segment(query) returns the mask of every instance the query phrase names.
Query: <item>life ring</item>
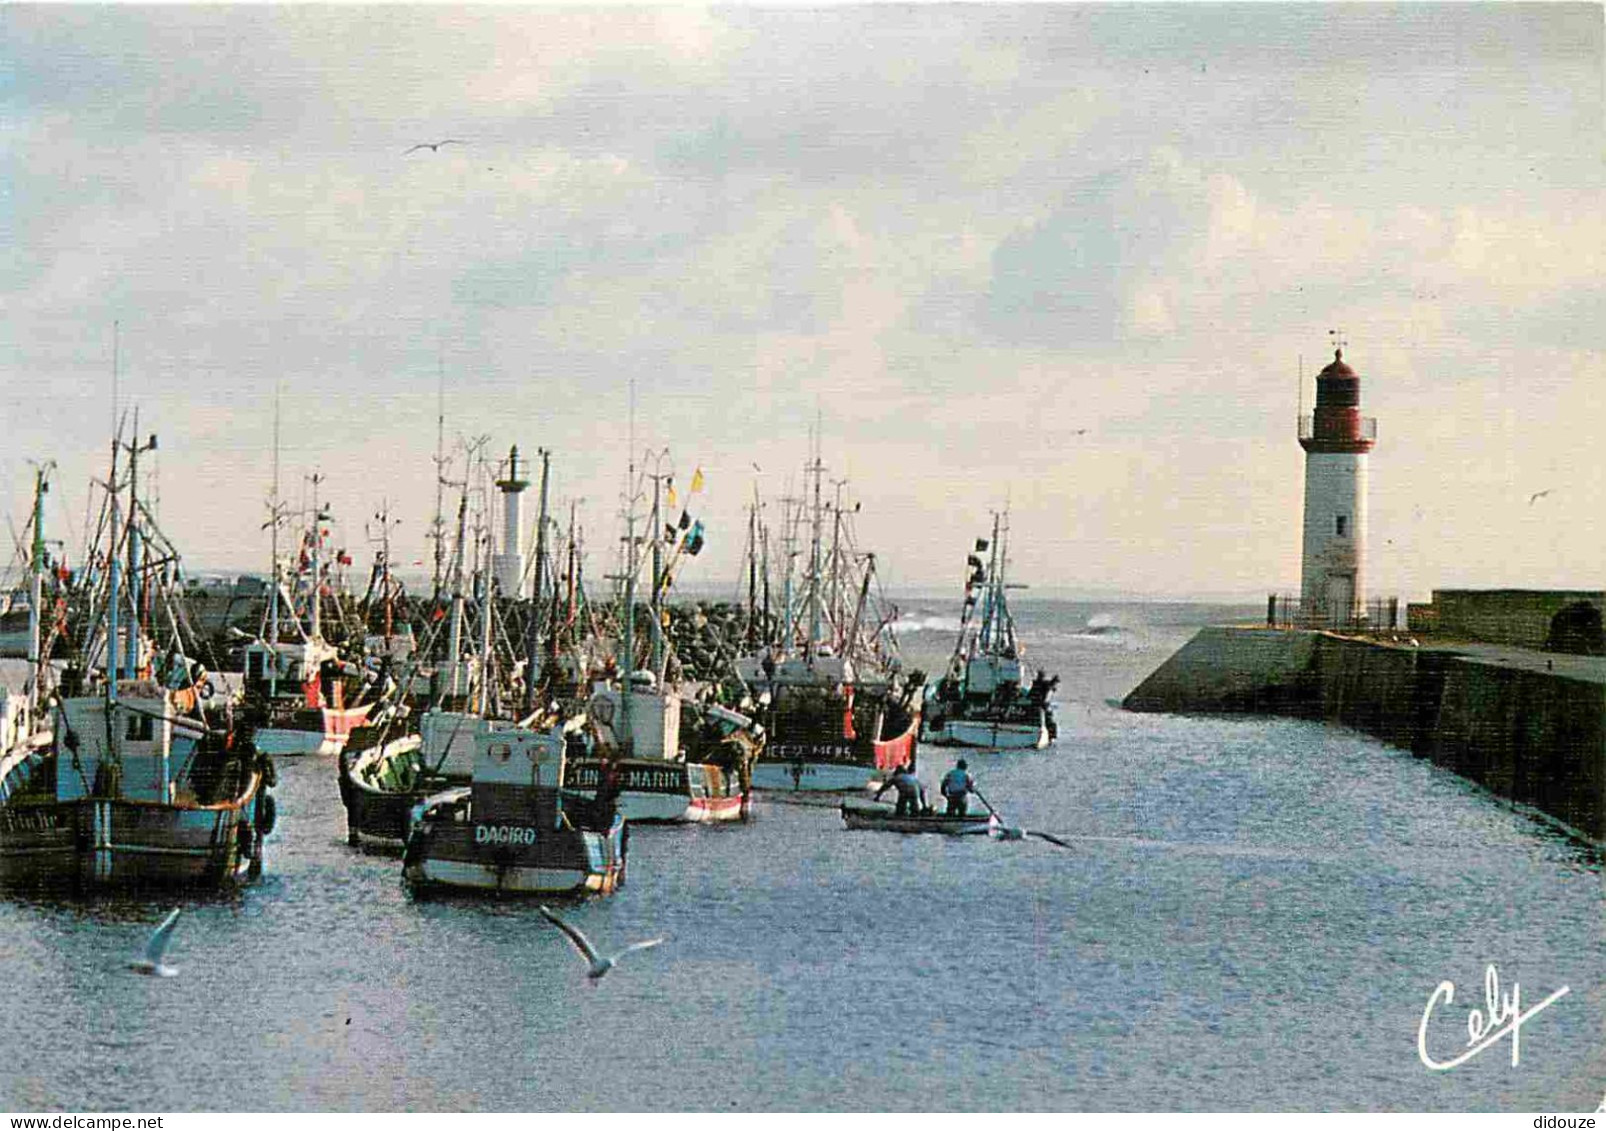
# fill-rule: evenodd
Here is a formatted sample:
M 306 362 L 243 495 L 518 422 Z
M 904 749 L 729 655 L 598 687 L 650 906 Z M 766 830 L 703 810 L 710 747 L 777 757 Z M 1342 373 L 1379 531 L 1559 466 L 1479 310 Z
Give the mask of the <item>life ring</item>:
M 255 822 L 256 830 L 264 839 L 272 832 L 276 824 L 276 801 L 270 793 L 264 793 L 259 796 L 255 813 Z

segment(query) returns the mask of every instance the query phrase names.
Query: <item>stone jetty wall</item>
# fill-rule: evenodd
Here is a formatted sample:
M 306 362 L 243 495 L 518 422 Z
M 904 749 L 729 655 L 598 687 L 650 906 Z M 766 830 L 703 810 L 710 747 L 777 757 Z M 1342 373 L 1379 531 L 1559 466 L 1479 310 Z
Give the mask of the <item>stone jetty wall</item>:
M 1204 629 L 1129 694 L 1123 704 L 1129 710 L 1180 713 L 1261 713 L 1318 719 L 1349 726 L 1433 760 L 1508 799 L 1534 807 L 1595 843 L 1606 843 L 1606 682 L 1591 670 L 1550 671 L 1544 653 L 1500 656 L 1465 654 L 1449 646 L 1416 647 L 1299 630 L 1215 627 Z

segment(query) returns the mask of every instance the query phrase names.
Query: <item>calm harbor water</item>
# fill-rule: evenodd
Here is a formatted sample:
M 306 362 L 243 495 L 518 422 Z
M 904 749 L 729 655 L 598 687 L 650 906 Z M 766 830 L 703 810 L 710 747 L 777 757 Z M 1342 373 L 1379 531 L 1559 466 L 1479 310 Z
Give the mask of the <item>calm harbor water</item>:
M 1606 1087 L 1606 947 L 1600 862 L 1590 853 L 1449 773 L 1357 734 L 1289 720 L 1141 717 L 1111 706 L 1201 624 L 1254 610 L 1037 601 L 1017 609 L 1030 661 L 1062 675 L 1059 743 L 1045 752 L 971 755 L 983 791 L 1012 821 L 1067 837 L 1075 847 L 846 832 L 832 809 L 763 802 L 747 827 L 637 829 L 628 887 L 571 914 L 604 947 L 662 933 L 668 944 L 631 957 L 595 987 L 565 940 L 526 903 L 410 899 L 399 883 L 399 861 L 347 849 L 331 760 L 280 763 L 279 818 L 263 881 L 227 898 L 188 901 L 169 955 L 178 978 L 140 978 L 123 967 L 171 902 L 0 900 L 0 1110 L 1024 1109 L 1594 1109 Z M 1570 992 L 1522 1025 L 1519 1065 L 1508 1038 L 1452 1071 L 1431 1072 L 1417 1058 L 1418 1023 L 1436 985 L 1450 979 L 1457 993 L 1428 1029 L 1437 1060 L 1460 1053 L 1491 962 L 1528 1009 L 1564 985 Z M 905 651 L 930 669 L 951 645 L 952 614 L 936 602 L 906 612 Z M 950 759 L 927 748 L 921 774 L 932 788 Z

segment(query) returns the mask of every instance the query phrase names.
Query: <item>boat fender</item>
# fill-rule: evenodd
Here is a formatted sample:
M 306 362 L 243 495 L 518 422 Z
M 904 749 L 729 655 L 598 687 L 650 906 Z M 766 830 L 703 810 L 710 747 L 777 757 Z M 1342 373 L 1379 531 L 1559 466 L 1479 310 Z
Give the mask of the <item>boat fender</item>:
M 264 756 L 262 760 L 261 772 L 263 785 L 268 788 L 276 787 L 278 783 L 276 765 L 270 757 Z
M 276 825 L 276 800 L 270 793 L 264 793 L 259 796 L 256 809 L 256 829 L 264 838 L 272 832 Z

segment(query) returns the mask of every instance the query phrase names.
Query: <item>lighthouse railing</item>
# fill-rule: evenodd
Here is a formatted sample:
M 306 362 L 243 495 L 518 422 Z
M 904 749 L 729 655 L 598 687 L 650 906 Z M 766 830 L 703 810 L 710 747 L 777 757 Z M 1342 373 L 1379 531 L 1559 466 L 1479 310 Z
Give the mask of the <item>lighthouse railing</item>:
M 1404 617 L 1406 606 L 1398 597 L 1381 597 L 1354 604 L 1345 615 L 1335 616 L 1328 605 L 1307 610 L 1299 596 L 1283 593 L 1268 594 L 1266 610 L 1266 628 L 1325 630 L 1352 633 L 1392 633 L 1406 628 Z

